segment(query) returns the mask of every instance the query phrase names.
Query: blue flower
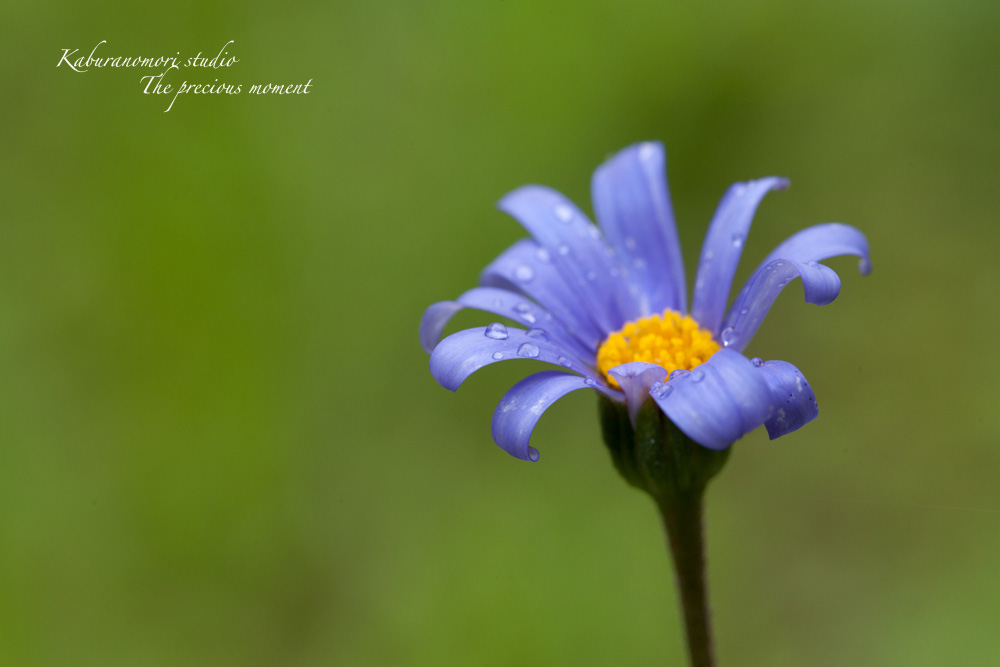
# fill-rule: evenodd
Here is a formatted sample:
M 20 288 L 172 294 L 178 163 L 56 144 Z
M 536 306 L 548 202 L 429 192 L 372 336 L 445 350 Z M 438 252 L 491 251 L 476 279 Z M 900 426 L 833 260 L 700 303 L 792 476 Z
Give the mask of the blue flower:
M 801 278 L 806 301 L 819 305 L 830 303 L 839 294 L 840 278 L 820 261 L 837 255 L 856 255 L 861 273 L 870 272 L 868 243 L 861 231 L 841 223 L 827 223 L 804 229 L 777 246 L 760 264 L 731 302 L 731 285 L 754 212 L 766 192 L 787 188 L 787 179 L 769 177 L 730 186 L 711 220 L 700 257 L 691 306 L 688 311 L 685 275 L 666 178 L 664 149 L 660 143 L 641 143 L 622 150 L 598 168 L 592 179 L 592 197 L 599 229 L 575 205 L 560 194 L 543 186 L 524 186 L 502 198 L 498 207 L 518 220 L 533 237 L 515 242 L 481 272 L 480 285 L 454 300 L 432 304 L 423 315 L 419 338 L 430 355 L 430 372 L 441 385 L 454 391 L 473 372 L 493 362 L 519 358 L 537 359 L 565 369 L 541 371 L 518 382 L 501 400 L 492 419 L 492 437 L 501 448 L 519 459 L 538 461 L 538 451 L 528 445 L 531 433 L 541 414 L 555 401 L 574 390 L 590 388 L 619 403 L 624 401 L 634 424 L 639 409 L 650 397 L 673 423 L 692 440 L 711 449 L 724 449 L 763 423 L 772 439 L 798 429 L 818 415 L 814 393 L 800 371 L 788 362 L 749 359 L 742 354 L 782 289 L 796 277 Z M 481 309 L 522 325 L 523 329 L 494 322 L 488 326 L 460 331 L 438 342 L 447 322 L 462 308 Z

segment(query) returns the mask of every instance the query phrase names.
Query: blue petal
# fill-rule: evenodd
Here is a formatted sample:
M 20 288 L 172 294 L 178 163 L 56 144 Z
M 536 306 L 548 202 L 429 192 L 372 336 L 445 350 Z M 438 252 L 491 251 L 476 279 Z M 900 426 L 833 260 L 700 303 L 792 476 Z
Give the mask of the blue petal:
M 553 315 L 520 294 L 503 289 L 488 287 L 478 287 L 465 292 L 455 302 L 440 302 L 432 305 L 425 312 L 420 325 L 420 339 L 425 350 L 430 353 L 437 344 L 448 321 L 462 308 L 467 307 L 493 313 L 516 321 L 529 328 L 542 330 L 549 339 L 572 350 L 574 356 L 581 360 L 592 359 L 593 355 L 565 330 Z
M 625 320 L 623 313 L 633 310 L 629 305 L 630 295 L 618 268 L 602 238 L 600 232 L 575 205 L 558 192 L 541 186 L 524 186 L 506 195 L 498 204 L 500 209 L 517 219 L 542 247 L 547 250 L 553 263 L 571 290 L 587 294 L 583 302 L 591 319 L 601 330 L 602 336 L 618 329 Z
M 807 228 L 793 235 L 777 246 L 762 263 L 762 265 L 780 258 L 785 258 L 804 263 L 819 261 L 841 255 L 853 255 L 859 257 L 858 269 L 861 274 L 866 275 L 871 272 L 868 241 L 862 232 L 852 226 L 841 223 L 825 223 Z
M 495 442 L 508 453 L 517 458 L 524 460 L 536 461 L 540 458 L 538 451 L 528 445 L 532 431 L 543 412 L 556 401 L 572 391 L 590 387 L 583 378 L 555 371 L 543 371 L 525 378 L 512 387 L 498 404 L 493 417 L 491 429 Z
M 652 389 L 651 395 L 663 411 L 680 430 L 697 443 L 712 449 L 725 449 L 738 439 L 762 424 L 769 415 L 771 406 L 771 393 L 764 378 L 750 361 L 735 351 L 722 348 L 706 362 L 689 373 L 676 375 L 661 387 Z
M 796 277 L 802 277 L 806 301 L 818 305 L 825 305 L 833 300 L 839 292 L 840 280 L 836 273 L 830 268 L 815 262 L 805 264 L 795 261 L 778 259 L 764 265 L 751 277 L 746 286 L 734 302 L 719 338 L 724 345 L 735 350 L 743 350 L 753 337 L 781 290 Z
M 835 272 L 817 262 L 830 257 L 847 254 L 859 256 L 859 269 L 863 274 L 871 271 L 868 243 L 864 235 L 854 227 L 839 223 L 826 223 L 805 229 L 790 237 L 769 254 L 744 286 L 727 314 L 720 337 L 723 343 L 741 351 L 749 342 L 766 315 L 778 294 L 788 282 L 798 276 L 802 277 L 806 301 L 823 306 L 834 300 L 839 293 L 840 281 Z
M 559 345 L 528 334 L 523 330 L 497 324 L 486 327 L 463 330 L 446 337 L 433 350 L 430 357 L 430 372 L 441 385 L 453 391 L 457 389 L 467 377 L 484 366 L 500 361 L 515 359 L 532 359 L 562 366 L 584 376 L 596 385 L 604 387 L 600 377 L 591 369 L 577 360 L 571 351 Z
M 800 371 L 788 362 L 773 360 L 766 362 L 758 369 L 768 385 L 771 394 L 772 412 L 764 423 L 770 438 L 774 439 L 796 430 L 817 417 L 818 407 L 813 390 Z
M 666 179 L 664 147 L 656 141 L 631 146 L 619 152 L 595 171 L 592 181 L 592 195 L 596 217 L 605 234 L 621 257 L 639 312 L 627 313 L 627 319 L 661 313 L 668 308 L 681 312 L 686 312 L 686 292 L 683 260 Z
M 721 200 L 711 222 L 703 245 L 694 289 L 691 315 L 700 325 L 718 337 L 726 310 L 732 282 L 753 217 L 760 202 L 769 191 L 788 188 L 789 182 L 786 178 L 769 177 L 731 186 Z
M 583 294 L 570 289 L 552 263 L 550 252 L 530 239 L 523 239 L 515 243 L 486 267 L 480 276 L 480 284 L 524 293 L 554 315 L 582 345 L 592 357 L 605 336 L 588 317 Z
M 649 397 L 651 387 L 658 382 L 662 382 L 666 379 L 667 371 L 662 367 L 656 364 L 635 361 L 612 368 L 608 371 L 615 379 L 624 392 L 631 422 L 634 428 L 640 410 L 645 402 Z

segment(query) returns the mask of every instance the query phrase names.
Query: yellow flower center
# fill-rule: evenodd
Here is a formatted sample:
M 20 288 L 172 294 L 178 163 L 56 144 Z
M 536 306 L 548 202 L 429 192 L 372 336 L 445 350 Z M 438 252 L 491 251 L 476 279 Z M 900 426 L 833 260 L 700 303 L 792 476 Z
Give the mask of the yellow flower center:
M 612 368 L 629 362 L 640 361 L 657 364 L 669 373 L 677 369 L 692 370 L 709 359 L 720 347 L 707 330 L 701 329 L 693 318 L 668 309 L 663 314 L 628 322 L 617 332 L 610 334 L 600 347 L 597 354 L 597 367 L 612 387 L 620 389 L 618 382 L 607 372 Z

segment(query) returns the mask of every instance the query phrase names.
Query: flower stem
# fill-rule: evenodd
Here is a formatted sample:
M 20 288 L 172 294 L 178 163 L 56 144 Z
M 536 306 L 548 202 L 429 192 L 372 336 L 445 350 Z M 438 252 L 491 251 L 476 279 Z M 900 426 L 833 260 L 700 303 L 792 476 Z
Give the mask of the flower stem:
M 715 667 L 713 652 L 705 570 L 703 523 L 703 487 L 657 500 L 672 553 L 686 634 L 691 667 Z

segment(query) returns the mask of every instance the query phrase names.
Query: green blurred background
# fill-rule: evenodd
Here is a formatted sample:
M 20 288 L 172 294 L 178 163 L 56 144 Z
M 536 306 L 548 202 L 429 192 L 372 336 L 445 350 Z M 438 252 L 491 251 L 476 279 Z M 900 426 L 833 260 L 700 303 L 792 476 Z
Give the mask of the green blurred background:
M 709 558 L 718 651 L 722 666 L 1000 665 L 1000 474 L 997 330 L 1000 145 L 1000 5 L 994 2 L 591 2 L 351 2 L 332 3 L 192 2 L 119 6 L 45 1 L 6 8 L 0 129 L 0 665 L 682 665 L 683 650 L 672 576 L 653 504 L 619 480 L 599 439 L 594 397 L 578 391 L 546 413 L 533 438 L 543 457 L 535 466 L 512 459 L 492 444 L 488 425 L 495 404 L 511 384 L 540 365 L 520 361 L 484 369 L 453 395 L 433 382 L 415 332 L 424 307 L 472 287 L 481 268 L 524 232 L 493 207 L 501 195 L 525 182 L 552 185 L 589 209 L 589 174 L 610 153 L 637 140 L 664 140 L 689 277 L 711 212 L 730 182 L 774 174 L 792 178 L 792 190 L 767 197 L 759 212 L 738 279 L 782 238 L 807 225 L 834 220 L 858 225 L 870 237 L 875 272 L 862 279 L 850 258 L 831 262 L 844 279 L 840 300 L 822 309 L 804 303 L 796 284 L 781 299 L 747 352 L 798 364 L 817 390 L 822 416 L 806 429 L 770 444 L 762 430 L 742 440 L 709 494 Z M 178 75 L 202 83 L 314 83 L 308 97 L 184 96 L 165 114 L 165 99 L 141 94 L 140 71 L 56 69 L 63 47 L 88 51 L 102 39 L 102 55 L 216 53 L 226 42 L 241 61 L 227 71 Z M 463 312 L 455 326 L 487 323 L 491 316 Z

